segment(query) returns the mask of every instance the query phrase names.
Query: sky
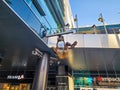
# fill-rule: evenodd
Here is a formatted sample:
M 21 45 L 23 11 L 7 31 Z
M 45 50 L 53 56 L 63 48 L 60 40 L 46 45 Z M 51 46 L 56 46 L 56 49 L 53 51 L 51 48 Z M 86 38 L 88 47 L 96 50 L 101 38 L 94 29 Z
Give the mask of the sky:
M 104 20 L 105 24 L 117 24 L 119 23 L 120 25 L 120 0 L 69 0 L 70 2 L 71 8 L 73 15 L 74 18 L 77 13 L 78 20 L 78 24 L 79 28 L 81 26 L 85 27 L 83 26 L 92 26 L 93 24 L 98 25 L 103 25 L 102 23 L 98 21 L 98 19 L 100 15 L 100 13 L 102 13 Z

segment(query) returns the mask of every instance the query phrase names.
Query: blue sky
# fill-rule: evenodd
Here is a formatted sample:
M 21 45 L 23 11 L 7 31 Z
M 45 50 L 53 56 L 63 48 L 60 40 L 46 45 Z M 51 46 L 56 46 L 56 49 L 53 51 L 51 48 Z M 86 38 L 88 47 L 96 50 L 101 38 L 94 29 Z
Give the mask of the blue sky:
M 106 24 L 109 24 L 120 23 L 120 0 L 70 0 L 71 7 L 73 15 L 74 17 L 76 13 L 78 17 L 78 26 L 92 26 L 93 24 L 98 25 L 102 25 L 102 23 L 97 20 L 101 12 L 102 14 Z

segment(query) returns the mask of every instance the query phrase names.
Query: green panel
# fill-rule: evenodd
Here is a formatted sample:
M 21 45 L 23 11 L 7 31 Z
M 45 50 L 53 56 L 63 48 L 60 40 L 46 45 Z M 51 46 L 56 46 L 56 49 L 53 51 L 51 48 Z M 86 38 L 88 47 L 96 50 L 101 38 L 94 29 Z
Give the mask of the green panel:
M 92 77 L 77 77 L 79 78 L 75 78 L 74 83 L 74 85 L 78 87 L 79 86 L 92 86 Z

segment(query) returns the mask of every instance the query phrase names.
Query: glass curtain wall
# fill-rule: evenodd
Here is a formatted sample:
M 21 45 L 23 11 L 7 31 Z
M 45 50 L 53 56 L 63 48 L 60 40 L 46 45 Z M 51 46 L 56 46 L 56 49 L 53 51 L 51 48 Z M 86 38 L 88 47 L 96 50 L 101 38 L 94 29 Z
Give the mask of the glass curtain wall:
M 44 0 L 37 0 L 38 3 L 43 10 L 45 14 L 45 16 L 41 16 L 40 14 L 33 3 L 32 0 L 6 0 L 6 1 L 8 4 L 13 10 L 17 15 L 18 16 L 31 28 L 33 29 L 31 30 L 34 30 L 39 36 L 43 37 L 43 31 L 46 30 L 47 34 L 52 34 L 56 31 L 52 31 L 52 28 L 57 28 L 57 25 L 54 20 L 45 3 Z
M 55 21 L 52 16 L 52 15 L 49 10 L 44 0 L 37 0 L 39 4 L 43 10 L 45 14 L 45 16 L 41 16 L 40 14 L 36 9 L 34 5 L 31 0 L 25 0 L 27 4 L 28 4 L 31 9 L 35 14 L 40 21 L 44 27 L 45 28 L 47 29 L 47 34 L 52 34 L 57 31 L 53 31 L 56 30 L 53 28 L 57 28 L 57 25 Z

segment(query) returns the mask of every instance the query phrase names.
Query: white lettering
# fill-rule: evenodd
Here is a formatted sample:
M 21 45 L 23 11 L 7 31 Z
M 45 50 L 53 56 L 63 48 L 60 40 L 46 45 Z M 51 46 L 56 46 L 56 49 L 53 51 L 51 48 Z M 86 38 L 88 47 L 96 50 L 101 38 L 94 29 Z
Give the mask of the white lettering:
M 102 77 L 102 81 L 110 81 L 108 82 L 115 81 L 120 82 L 120 78 L 109 78 L 111 77 L 107 78 Z
M 60 85 L 66 85 L 66 83 L 57 83 Z
M 21 79 L 24 79 L 24 75 L 19 75 L 15 76 L 9 75 L 8 74 L 7 79 L 19 79 L 17 80 Z

